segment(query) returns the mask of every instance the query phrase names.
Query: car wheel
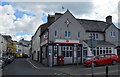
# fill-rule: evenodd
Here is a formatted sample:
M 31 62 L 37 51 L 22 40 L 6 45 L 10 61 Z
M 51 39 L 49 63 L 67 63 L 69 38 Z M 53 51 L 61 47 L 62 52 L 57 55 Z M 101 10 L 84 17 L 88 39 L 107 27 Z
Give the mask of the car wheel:
M 112 65 L 118 64 L 117 63 L 114 59 L 112 62 Z

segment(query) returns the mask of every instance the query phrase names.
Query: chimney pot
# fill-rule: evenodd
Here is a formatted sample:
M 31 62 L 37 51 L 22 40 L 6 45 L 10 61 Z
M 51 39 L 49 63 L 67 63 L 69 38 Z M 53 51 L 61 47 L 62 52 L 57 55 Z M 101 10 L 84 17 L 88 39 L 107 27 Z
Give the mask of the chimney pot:
M 106 22 L 107 24 L 111 24 L 112 22 L 112 15 L 111 17 L 110 15 L 106 17 Z

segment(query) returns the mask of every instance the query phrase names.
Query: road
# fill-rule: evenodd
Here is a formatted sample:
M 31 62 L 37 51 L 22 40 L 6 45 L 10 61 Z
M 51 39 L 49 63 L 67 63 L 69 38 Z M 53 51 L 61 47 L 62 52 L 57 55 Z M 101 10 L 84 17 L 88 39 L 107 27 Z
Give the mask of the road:
M 31 62 L 26 59 L 24 59 L 20 58 L 22 59 L 17 59 L 13 62 L 5 67 L 2 72 L 2 75 L 37 75 L 35 76 L 39 75 L 43 76 L 41 75 L 51 75 L 60 74 L 65 75 L 65 74 L 59 71 L 54 70 L 48 67 L 45 67 L 45 66 L 38 69 L 36 68 L 35 67 Z
M 91 67 L 85 67 L 82 65 L 71 65 L 61 66 L 47 67 L 37 62 L 33 61 L 29 59 L 23 58 L 19 58 L 21 59 L 15 59 L 15 61 L 5 67 L 2 71 L 3 76 L 8 75 L 26 75 L 26 76 L 28 75 L 30 77 L 31 75 L 35 75 L 35 77 L 38 76 L 49 76 L 49 75 L 57 77 L 55 76 L 60 76 L 64 77 L 62 76 L 75 77 L 73 76 L 77 77 L 75 76 L 81 77 L 85 76 L 86 77 L 86 76 L 90 77 L 91 75 Z M 119 73 L 120 71 L 119 67 L 120 68 L 119 64 L 117 65 L 110 65 L 109 68 L 109 76 L 115 75 L 116 77 Z M 94 75 L 98 76 L 100 75 L 104 75 L 105 77 L 105 66 L 98 66 L 100 67 L 95 67 L 94 70 Z

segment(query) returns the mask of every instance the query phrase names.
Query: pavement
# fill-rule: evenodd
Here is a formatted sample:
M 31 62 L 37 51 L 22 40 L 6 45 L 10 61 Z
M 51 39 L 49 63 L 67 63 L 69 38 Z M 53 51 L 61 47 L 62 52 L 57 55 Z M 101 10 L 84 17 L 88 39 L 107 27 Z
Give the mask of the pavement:
M 47 67 L 43 65 L 38 62 L 30 60 L 38 69 L 41 68 L 51 68 L 53 70 L 59 71 L 71 76 L 91 76 L 92 75 L 91 72 L 92 71 L 91 67 L 86 67 L 80 64 L 78 65 L 69 65 L 59 66 Z M 120 64 L 116 65 L 109 65 L 108 67 L 109 71 L 108 71 L 110 76 L 115 75 L 115 76 L 119 75 L 120 70 L 119 67 L 120 69 Z M 106 66 L 98 66 L 100 67 L 95 67 L 93 71 L 94 71 L 94 75 L 104 75 L 105 77 L 106 73 Z
M 69 77 L 90 77 L 90 76 L 92 77 L 91 71 L 91 67 L 86 67 L 80 64 L 78 65 L 70 65 L 58 66 L 48 67 L 38 62 L 32 60 L 28 58 L 26 59 L 27 58 L 23 58 L 21 59 L 17 59 L 12 63 L 7 66 L 3 69 L 3 76 L 6 75 L 30 75 L 28 76 L 33 75 L 31 76 L 35 75 L 35 77 L 38 76 L 50 76 L 48 75 L 52 76 Z M 117 77 L 120 71 L 120 64 L 116 65 L 110 65 L 109 68 L 109 77 L 111 76 L 113 77 Z M 95 67 L 94 69 L 94 77 L 96 76 L 97 77 L 101 76 L 102 74 L 102 77 L 106 77 L 106 66 L 98 66 L 100 67 Z

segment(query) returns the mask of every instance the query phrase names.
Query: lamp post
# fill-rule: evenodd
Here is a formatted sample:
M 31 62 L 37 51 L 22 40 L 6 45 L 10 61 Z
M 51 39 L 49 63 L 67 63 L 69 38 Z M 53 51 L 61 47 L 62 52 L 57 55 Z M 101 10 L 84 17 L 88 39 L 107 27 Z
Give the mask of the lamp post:
M 91 51 L 93 56 L 94 56 L 93 49 L 93 44 L 94 36 L 90 36 L 91 46 Z M 92 77 L 94 77 L 94 64 L 92 59 L 92 64 L 91 69 Z

